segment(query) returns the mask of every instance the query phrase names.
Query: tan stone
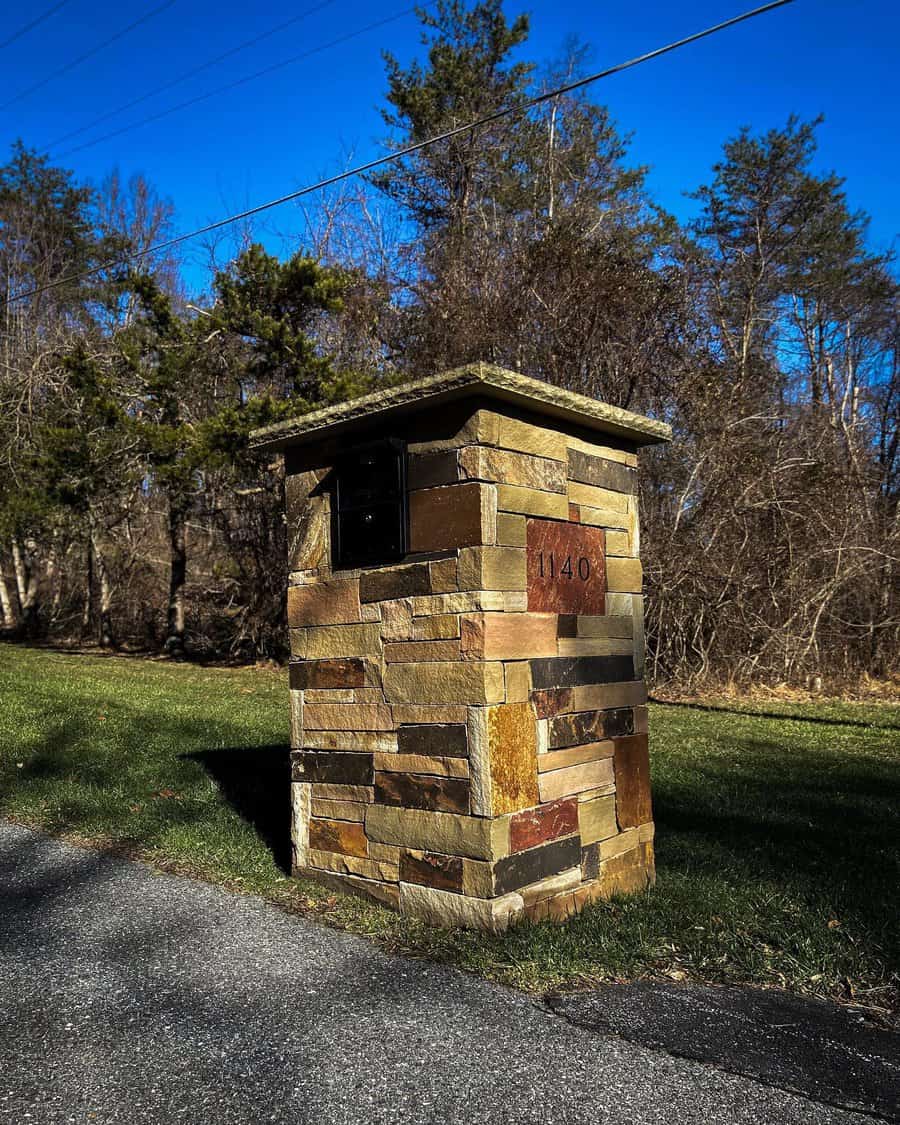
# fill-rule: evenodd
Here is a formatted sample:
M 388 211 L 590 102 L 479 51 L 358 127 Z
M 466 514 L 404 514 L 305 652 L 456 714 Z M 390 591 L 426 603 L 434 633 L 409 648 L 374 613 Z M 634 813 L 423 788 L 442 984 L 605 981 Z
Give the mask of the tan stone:
M 631 536 L 630 532 L 622 530 L 609 530 L 606 537 L 606 547 L 608 556 L 632 556 L 636 553 L 633 549 Z
M 637 468 L 637 456 L 633 453 L 617 450 L 601 445 L 571 436 L 566 439 L 568 448 L 608 460 L 614 461 Z
M 326 560 L 329 543 L 329 498 L 327 493 L 314 494 L 325 471 L 316 470 L 287 475 L 284 482 L 286 519 L 288 538 L 288 564 L 291 571 L 317 568 Z
M 568 481 L 568 498 L 571 503 L 611 512 L 629 513 L 629 495 L 627 494 L 576 481 Z
M 380 656 L 382 651 L 381 628 L 377 623 L 364 624 L 334 625 L 317 627 L 308 629 L 307 659 L 356 656 Z
M 639 594 L 642 587 L 642 567 L 639 559 L 607 558 L 607 587 L 610 592 L 628 592 Z
M 614 742 L 608 739 L 583 745 L 570 747 L 565 749 L 549 751 L 538 755 L 538 771 L 542 773 L 612 757 L 614 752 Z
M 366 833 L 370 840 L 449 855 L 457 855 L 476 859 L 489 860 L 496 855 L 504 854 L 508 846 L 508 822 L 457 814 L 405 809 L 400 807 L 371 805 L 366 814 Z
M 329 783 L 312 783 L 312 799 L 357 801 L 367 803 L 371 803 L 374 799 L 374 786 L 367 786 L 349 785 Z
M 582 874 L 581 867 L 579 866 L 547 877 L 525 887 L 520 888 L 518 892 L 522 897 L 526 906 L 558 894 L 574 890 L 582 882 Z
M 304 738 L 303 724 L 304 692 L 289 690 L 290 719 L 290 743 L 292 748 L 296 749 L 302 747 Z
M 544 802 L 594 789 L 614 791 L 614 773 L 612 757 L 540 774 L 539 780 L 540 800 Z
M 313 817 L 309 823 L 309 840 L 310 852 L 322 851 L 333 852 L 360 858 L 368 858 L 368 845 L 361 817 L 359 821 L 320 819 Z
M 399 864 L 402 850 L 401 846 L 369 841 L 369 851 L 371 858 L 384 863 Z
M 532 683 L 530 665 L 528 661 L 519 661 L 505 664 L 506 699 L 507 703 L 528 702 L 532 688 Z
M 481 613 L 461 617 L 461 649 L 464 660 L 515 660 L 557 655 L 557 618 L 555 614 L 505 613 Z
M 580 506 L 578 510 L 580 522 L 586 525 L 602 527 L 608 529 L 627 529 L 630 525 L 630 518 L 627 512 L 607 509 L 602 509 L 585 506 Z
M 568 500 L 565 495 L 540 491 L 519 486 L 502 484 L 497 486 L 497 503 L 499 511 L 564 520 L 568 520 L 569 510 Z
M 433 594 L 455 592 L 458 588 L 458 561 L 456 556 L 450 558 L 433 561 L 429 563 L 431 590 Z
M 610 859 L 628 852 L 637 847 L 640 841 L 638 828 L 629 828 L 608 839 L 601 841 L 599 848 L 600 861 Z
M 630 681 L 621 683 L 579 686 L 573 689 L 572 705 L 568 710 L 576 712 L 596 710 L 604 710 L 645 705 L 647 701 L 646 687 L 642 681 Z
M 460 551 L 458 579 L 460 590 L 526 590 L 526 552 L 518 547 L 466 547 Z
M 390 709 L 387 705 L 371 704 L 317 704 L 304 707 L 304 731 L 318 730 L 329 731 L 393 731 L 393 723 Z
M 431 617 L 417 618 L 412 621 L 409 639 L 416 641 L 460 638 L 460 617 L 456 614 L 442 614 Z
M 328 689 L 307 689 L 303 692 L 304 702 L 308 704 L 323 703 L 350 703 L 354 701 L 354 691 L 349 689 L 326 688 Z
M 312 799 L 312 816 L 317 818 L 360 822 L 364 821 L 366 805 L 360 802 L 316 799 Z
M 477 898 L 489 898 L 493 896 L 493 863 L 465 858 L 463 864 L 462 890 L 465 895 Z
M 560 461 L 505 450 L 488 448 L 483 446 L 469 446 L 460 451 L 459 462 L 462 474 L 465 478 L 523 486 L 551 492 L 565 493 L 567 488 L 567 465 Z
M 560 638 L 558 643 L 559 647 L 559 655 L 565 657 L 583 657 L 609 655 L 633 655 L 634 649 L 633 639 L 593 637 L 580 637 L 578 638 Z
M 460 644 L 457 639 L 445 640 L 413 641 L 386 644 L 384 648 L 384 658 L 386 663 L 399 663 L 445 661 L 461 660 Z
M 305 659 L 307 655 L 308 630 L 304 628 L 291 628 L 289 631 L 290 654 L 293 659 Z
M 414 491 L 409 494 L 410 552 L 429 552 L 493 542 L 496 535 L 496 499 L 493 486 L 471 482 Z
M 308 866 L 340 874 L 345 873 L 382 881 L 395 882 L 399 881 L 399 864 L 379 862 L 375 860 L 343 855 L 333 852 L 310 849 L 308 856 Z
M 360 687 L 352 690 L 352 700 L 349 702 L 358 703 L 384 703 L 384 696 L 381 687 Z
M 607 592 L 606 599 L 606 614 L 610 616 L 633 616 L 634 610 L 634 594 L 616 593 Z
M 487 709 L 487 732 L 491 779 L 491 813 L 494 817 L 538 804 L 537 749 L 534 712 L 529 704 L 513 703 Z
M 468 715 L 468 709 L 465 705 L 441 704 L 392 704 L 392 713 L 395 725 L 443 724 L 466 723 Z
M 375 769 L 379 771 L 404 772 L 437 776 L 464 778 L 469 777 L 469 762 L 463 758 L 438 757 L 414 754 L 390 753 L 376 753 L 374 759 Z
M 497 544 L 506 546 L 521 547 L 526 547 L 526 532 L 527 524 L 525 516 L 502 512 L 497 516 Z
M 309 850 L 308 832 L 313 796 L 311 784 L 292 781 L 290 790 L 291 802 L 291 830 L 292 852 L 292 868 L 302 867 L 306 864 Z
M 495 415 L 496 421 L 495 443 L 501 447 L 532 455 L 563 462 L 567 462 L 567 440 L 564 435 L 553 430 L 500 415 Z
M 584 846 L 613 837 L 618 831 L 615 808 L 615 796 L 611 795 L 578 803 L 578 822 L 582 845 Z
M 503 700 L 505 688 L 502 663 L 494 662 L 487 663 L 475 662 L 446 663 L 437 662 L 426 664 L 396 664 L 387 666 L 384 675 L 385 697 L 392 703 L 493 703 Z
M 495 933 L 503 932 L 523 914 L 524 904 L 520 894 L 512 893 L 493 899 L 472 898 L 451 892 L 414 884 L 400 883 L 400 908 L 402 914 L 419 918 L 433 926 L 448 928 L 464 927 Z
M 361 605 L 361 620 L 365 623 L 381 622 L 382 618 L 381 603 L 372 603 L 365 603 Z
M 380 634 L 383 641 L 398 641 L 410 639 L 412 632 L 412 599 L 405 598 L 386 601 L 381 603 L 381 625 Z
M 366 752 L 378 751 L 388 753 L 397 750 L 397 734 L 392 731 L 377 731 L 315 730 L 315 748 L 320 750 Z
M 361 618 L 358 580 L 320 579 L 312 584 L 289 587 L 287 593 L 287 617 L 289 628 L 299 628 L 314 625 L 330 625 L 359 622 Z
M 481 611 L 506 611 L 513 606 L 507 601 L 512 595 L 502 591 L 485 591 L 478 590 L 431 596 L 419 596 L 411 599 L 413 614 L 418 617 L 423 616 L 453 615 Z M 522 598 L 522 609 L 524 609 L 524 596 Z
M 644 676 L 646 652 L 644 625 L 644 597 L 636 595 L 633 600 L 634 610 L 633 620 L 634 624 L 634 637 L 635 651 L 634 658 L 635 674 L 638 678 Z
M 582 637 L 624 638 L 632 639 L 633 634 L 633 618 L 629 616 L 616 617 L 612 616 L 583 616 L 578 618 L 577 625 L 577 636 Z
M 397 883 L 389 883 L 347 874 L 335 874 L 314 868 L 306 867 L 295 871 L 296 875 L 310 878 L 322 885 L 328 886 L 338 891 L 378 903 L 399 912 L 399 887 Z
M 470 767 L 470 810 L 475 815 L 487 817 L 492 816 L 492 781 L 486 707 L 470 707 L 468 711 L 467 730 L 467 739 Z

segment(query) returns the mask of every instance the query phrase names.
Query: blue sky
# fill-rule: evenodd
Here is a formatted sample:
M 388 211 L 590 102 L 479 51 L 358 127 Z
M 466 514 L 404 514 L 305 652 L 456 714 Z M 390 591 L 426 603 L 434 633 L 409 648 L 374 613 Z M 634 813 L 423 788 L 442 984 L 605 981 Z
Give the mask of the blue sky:
M 350 152 L 358 162 L 378 155 L 384 131 L 378 113 L 385 87 L 381 49 L 388 48 L 405 62 L 419 49 L 419 25 L 411 12 L 222 95 L 67 155 L 65 150 L 408 10 L 404 0 L 305 0 L 289 5 L 272 0 L 179 0 L 91 59 L 23 98 L 18 95 L 165 1 L 147 0 L 122 5 L 105 0 L 67 0 L 56 14 L 0 52 L 0 106 L 0 134 L 4 154 L 14 137 L 40 148 L 251 37 L 315 7 L 319 9 L 280 33 L 88 132 L 49 149 L 80 178 L 98 181 L 115 166 L 126 176 L 141 171 L 177 206 L 177 228 L 182 231 L 285 192 L 344 166 Z M 872 215 L 871 241 L 876 248 L 889 248 L 898 232 L 897 55 L 900 7 L 889 0 L 798 0 L 793 4 L 594 86 L 593 97 L 609 106 L 622 131 L 633 134 L 632 159 L 651 166 L 650 186 L 658 201 L 684 219 L 695 206 L 683 195 L 706 179 L 725 139 L 746 123 L 758 131 L 783 124 L 792 111 L 805 119 L 824 113 L 818 165 L 846 176 L 849 201 Z M 541 61 L 557 57 L 571 35 L 592 46 L 592 70 L 613 64 L 752 7 L 752 0 L 704 0 L 692 3 L 565 0 L 507 1 L 507 14 L 529 11 L 533 22 L 527 55 Z M 52 6 L 53 0 L 27 0 L 2 22 L 0 41 Z M 289 207 L 272 222 L 287 229 L 296 221 Z

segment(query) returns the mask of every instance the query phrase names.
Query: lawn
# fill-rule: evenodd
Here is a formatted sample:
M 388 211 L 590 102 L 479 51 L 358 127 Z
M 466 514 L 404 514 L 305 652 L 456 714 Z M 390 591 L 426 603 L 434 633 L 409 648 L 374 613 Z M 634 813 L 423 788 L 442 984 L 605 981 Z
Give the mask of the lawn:
M 659 881 L 647 895 L 596 905 L 565 926 L 523 926 L 502 937 L 435 931 L 353 898 L 286 877 L 288 806 L 286 672 L 261 669 L 206 668 L 130 658 L 80 656 L 0 644 L 0 815 L 79 841 L 120 848 L 155 864 L 253 893 L 375 939 L 392 949 L 448 960 L 466 969 L 535 992 L 576 986 L 587 981 L 650 976 L 768 984 L 888 1009 L 896 1006 L 898 978 L 897 928 L 900 765 L 900 706 L 844 703 L 760 705 L 710 701 L 711 708 L 656 704 L 650 716 Z

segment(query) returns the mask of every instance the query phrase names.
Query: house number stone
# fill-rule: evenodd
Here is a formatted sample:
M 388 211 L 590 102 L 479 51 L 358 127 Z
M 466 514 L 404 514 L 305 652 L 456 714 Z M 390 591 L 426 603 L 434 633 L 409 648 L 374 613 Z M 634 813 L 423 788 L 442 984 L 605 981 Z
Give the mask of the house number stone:
M 605 534 L 603 529 L 565 522 L 533 519 L 527 522 L 527 539 L 528 610 L 532 612 L 551 612 L 565 614 L 602 615 L 605 611 L 606 576 L 605 559 Z

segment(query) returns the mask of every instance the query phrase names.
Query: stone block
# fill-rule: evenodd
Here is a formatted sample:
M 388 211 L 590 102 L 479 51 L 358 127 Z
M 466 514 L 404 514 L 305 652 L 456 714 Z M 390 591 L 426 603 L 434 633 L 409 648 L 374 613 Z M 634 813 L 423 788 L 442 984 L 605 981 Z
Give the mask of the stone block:
M 577 504 L 581 507 L 587 507 L 614 512 L 626 513 L 630 511 L 628 495 L 618 492 L 571 480 L 568 485 L 568 501 Z
M 598 843 L 598 853 L 601 861 L 605 861 L 630 852 L 636 848 L 640 842 L 640 834 L 638 828 L 628 828 Z
M 571 868 L 581 866 L 581 846 L 577 834 L 499 859 L 494 866 L 494 884 L 496 894 L 504 894 L 514 891 Z
M 307 648 L 308 630 L 304 628 L 292 628 L 288 630 L 289 638 L 290 654 L 292 659 L 305 659 L 307 654 Z
M 396 664 L 387 666 L 384 673 L 384 687 L 386 698 L 393 703 L 475 703 L 484 704 L 498 702 L 504 698 L 503 664 L 474 662 L 447 663 L 436 662 L 427 664 Z
M 600 684 L 591 684 L 575 687 L 572 692 L 573 705 L 570 710 L 579 711 L 586 711 L 594 709 L 607 709 L 645 705 L 647 701 L 646 687 L 643 682 L 629 678 L 627 682 Z
M 290 788 L 291 814 L 292 869 L 306 864 L 309 849 L 308 844 L 308 827 L 310 819 L 313 796 L 313 786 L 307 783 L 292 781 Z
M 524 591 L 526 587 L 526 552 L 518 548 L 488 546 L 463 548 L 459 553 L 458 582 L 461 591 L 471 590 Z
M 450 593 L 458 591 L 459 587 L 458 578 L 458 558 L 456 554 L 451 557 L 429 562 L 429 570 L 431 577 L 431 587 L 434 594 Z
M 463 483 L 409 492 L 410 552 L 429 552 L 493 542 L 496 534 L 496 506 L 492 486 L 475 483 Z
M 579 449 L 570 448 L 568 452 L 568 474 L 571 480 L 596 486 L 605 489 L 630 494 L 637 493 L 637 475 L 636 470 L 618 462 L 589 454 Z
M 618 831 L 615 804 L 615 794 L 577 803 L 578 827 L 582 845 L 589 845 L 615 836 Z
M 493 865 L 489 862 L 463 858 L 463 877 L 462 890 L 465 895 L 476 898 L 490 898 L 494 897 L 493 882 Z
M 547 877 L 527 886 L 520 888 L 518 892 L 522 897 L 526 905 L 526 909 L 544 900 L 550 899 L 561 894 L 574 891 L 582 882 L 582 871 L 580 865 Z
M 578 637 L 580 638 L 561 638 L 558 645 L 559 656 L 593 656 L 620 655 L 634 657 L 634 641 L 630 638 Z
M 344 730 L 361 731 L 392 731 L 393 725 L 390 708 L 383 704 L 317 704 L 304 706 L 304 738 L 307 743 L 315 739 L 314 730 L 332 731 Z
M 412 638 L 413 624 L 412 599 L 398 599 L 380 603 L 381 611 L 381 622 L 380 635 L 383 642 L 407 640 Z
M 313 584 L 287 587 L 287 619 L 289 628 L 301 628 L 309 626 L 324 626 L 360 622 L 361 610 L 358 580 L 320 579 Z M 336 655 L 360 655 L 359 651 Z
M 606 543 L 608 556 L 615 556 L 630 557 L 635 555 L 635 553 L 630 532 L 617 529 L 609 529 L 606 534 Z
M 635 675 L 642 678 L 644 674 L 646 653 L 645 648 L 644 619 L 644 598 L 640 596 L 634 596 L 634 614 L 633 619 L 634 623 L 635 667 Z
M 633 710 L 626 708 L 607 711 L 593 711 L 568 713 L 549 720 L 548 747 L 552 750 L 572 746 L 576 746 L 633 733 Z
M 294 690 L 289 690 L 290 730 L 290 743 L 292 748 L 296 749 L 302 747 L 304 739 L 303 717 L 304 709 L 304 693 Z
M 365 878 L 390 882 L 399 882 L 399 864 L 390 863 L 332 852 L 310 849 L 308 860 L 309 866 L 334 873 L 361 876 Z M 315 871 L 309 872 L 314 875 Z
M 562 713 L 574 710 L 574 691 L 570 688 L 549 688 L 551 689 L 531 690 L 530 698 L 538 719 L 546 719 Z
M 598 442 L 593 442 L 572 436 L 567 436 L 567 449 L 579 451 L 593 457 L 600 458 L 607 461 L 613 461 L 633 468 L 637 467 L 638 462 L 636 454 L 624 446 L 618 448 Z
M 371 754 L 363 753 L 344 753 L 309 751 L 294 751 L 291 756 L 292 780 L 297 781 L 321 783 L 331 785 L 372 786 L 374 773 L 373 758 Z
M 633 618 L 629 616 L 582 616 L 577 619 L 576 636 L 588 638 L 614 638 L 631 639 L 633 635 Z
M 491 899 L 474 898 L 443 890 L 402 882 L 400 886 L 400 908 L 402 914 L 418 918 L 433 926 L 447 928 L 470 928 L 496 933 L 504 932 L 524 912 L 524 904 L 520 895 L 514 893 Z
M 531 661 L 534 689 L 540 689 L 614 683 L 634 680 L 633 658 L 624 656 L 598 656 L 594 657 L 564 657 L 535 659 Z
M 402 851 L 400 859 L 400 878 L 402 882 L 433 887 L 461 894 L 463 890 L 463 859 L 459 857 L 443 855 L 431 852 L 415 851 Z
M 556 618 L 553 614 L 517 613 L 480 613 L 462 616 L 460 621 L 461 649 L 463 657 L 468 660 L 518 660 L 557 654 Z
M 496 482 L 564 494 L 567 489 L 566 466 L 562 462 L 537 456 L 482 446 L 470 446 L 460 450 L 459 459 L 461 475 L 466 479 Z
M 652 844 L 640 844 L 637 848 L 601 863 L 599 877 L 602 897 L 640 893 L 648 888 L 653 882 L 655 877 L 653 850 Z
M 468 716 L 468 709 L 465 705 L 455 704 L 395 704 L 391 705 L 394 722 L 398 729 L 406 725 L 452 725 L 466 723 Z
M 612 758 L 606 758 L 579 765 L 572 766 L 540 774 L 539 779 L 540 800 L 546 802 L 592 790 L 612 792 L 615 784 Z
M 329 503 L 327 494 L 315 494 L 322 474 L 319 470 L 286 475 L 285 480 L 285 501 L 288 547 L 288 571 L 314 569 L 326 563 L 329 547 Z
M 364 821 L 366 805 L 360 802 L 318 799 L 313 798 L 312 803 L 312 816 L 323 820 L 334 820 L 351 821 L 360 823 Z
M 526 516 L 500 512 L 497 518 L 497 541 L 498 545 L 517 547 L 526 547 Z
M 322 703 L 354 703 L 354 691 L 350 689 L 308 689 L 303 692 L 304 705 Z
M 569 514 L 569 503 L 566 494 L 546 492 L 514 485 L 500 484 L 497 488 L 497 496 L 498 512 L 506 512 L 536 517 L 567 521 Z
M 642 587 L 642 566 L 640 560 L 636 558 L 607 558 L 607 587 L 610 592 L 628 592 L 636 594 L 640 594 Z
M 407 469 L 407 487 L 412 491 L 456 483 L 460 478 L 458 460 L 458 452 L 454 450 L 444 450 L 428 453 L 411 454 L 408 458 Z
M 455 661 L 461 659 L 460 642 L 454 638 L 450 640 L 440 640 L 397 642 L 387 643 L 384 647 L 384 658 L 386 663 L 413 663 L 439 661 Z
M 583 524 L 611 530 L 629 530 L 631 525 L 631 515 L 627 512 L 592 507 L 585 505 L 578 506 L 579 521 Z
M 431 575 L 427 561 L 415 563 L 385 567 L 363 572 L 359 581 L 359 595 L 361 603 L 403 599 L 419 595 L 428 595 L 432 593 Z
M 567 462 L 567 439 L 564 435 L 547 428 L 543 425 L 539 426 L 501 415 L 495 415 L 497 422 L 493 437 L 495 445 L 531 455 L 562 462 Z
M 598 760 L 612 757 L 614 752 L 614 744 L 611 739 L 594 742 L 562 749 L 552 749 L 538 756 L 538 771 L 541 773 Z
M 289 667 L 290 688 L 294 690 L 305 691 L 313 689 L 347 689 L 365 686 L 367 679 L 367 670 L 365 662 L 361 658 L 345 657 L 341 658 L 292 662 Z
M 537 745 L 533 710 L 528 703 L 512 703 L 486 709 L 486 729 L 491 781 L 491 814 L 495 816 L 534 806 L 538 803 L 537 762 Z
M 368 844 L 362 823 L 339 820 L 317 819 L 313 817 L 309 823 L 309 845 L 310 849 L 366 858 L 368 853 Z
M 460 617 L 456 614 L 441 614 L 436 616 L 426 617 L 413 618 L 408 638 L 415 641 L 449 639 L 460 637 Z
M 307 867 L 296 868 L 293 873 L 298 877 L 308 877 L 323 885 L 331 887 L 335 890 L 378 903 L 395 911 L 399 911 L 399 887 L 396 882 L 390 883 L 345 873 L 339 875 L 316 868 Z
M 504 820 L 496 820 L 450 813 L 415 810 L 392 806 L 372 805 L 367 810 L 365 824 L 367 836 L 370 840 L 415 849 L 490 861 L 495 854 L 505 854 L 508 846 L 508 823 Z
M 467 779 L 398 772 L 374 772 L 375 800 L 382 805 L 464 814 L 469 813 L 469 785 Z
M 414 754 L 392 753 L 376 753 L 374 761 L 376 771 L 385 771 L 418 774 L 427 774 L 439 777 L 469 778 L 469 765 L 466 758 L 456 757 L 438 757 Z
M 648 734 L 648 707 L 639 707 L 634 709 L 634 734 Z
M 529 701 L 532 686 L 531 681 L 530 664 L 526 661 L 518 661 L 505 664 L 506 701 L 510 703 L 519 702 L 525 703 Z
M 648 735 L 637 734 L 629 737 L 616 738 L 615 743 L 615 769 L 617 816 L 621 828 L 635 827 L 652 820 Z
M 335 751 L 334 750 L 354 752 L 391 752 L 397 749 L 397 734 L 392 731 L 330 731 L 316 730 L 309 732 L 309 740 L 313 740 L 316 745 L 310 745 L 311 749 Z
M 465 723 L 443 724 L 436 723 L 399 726 L 397 734 L 399 753 L 403 755 L 419 755 L 423 756 L 465 758 L 468 756 L 468 745 L 467 732 Z
M 307 659 L 314 660 L 338 657 L 380 657 L 382 650 L 381 627 L 378 623 L 314 626 L 307 630 Z
M 370 804 L 374 799 L 374 788 L 370 785 L 356 785 L 344 783 L 317 783 L 312 785 L 312 799 L 354 801 Z
M 605 591 L 606 593 L 604 531 L 598 528 L 584 527 L 577 523 L 543 520 L 527 520 L 527 604 L 530 611 L 568 615 L 605 613 Z
M 579 807 L 576 799 L 566 799 L 515 813 L 510 818 L 510 852 L 514 853 L 525 850 L 578 831 L 579 825 Z

